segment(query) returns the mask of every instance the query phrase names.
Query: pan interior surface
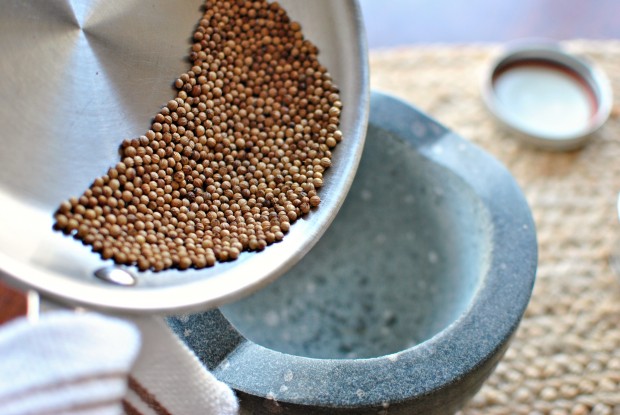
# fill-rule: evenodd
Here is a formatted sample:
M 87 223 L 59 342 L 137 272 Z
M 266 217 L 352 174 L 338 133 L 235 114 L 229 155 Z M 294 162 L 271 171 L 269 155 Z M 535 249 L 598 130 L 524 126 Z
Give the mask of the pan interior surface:
M 188 56 L 193 32 L 202 14 L 202 0 L 191 0 L 181 3 L 159 0 L 140 1 L 136 0 L 37 0 L 29 2 L 10 0 L 2 5 L 0 42 L 4 57 L 0 62 L 0 87 L 8 98 L 0 109 L 0 121 L 5 127 L 0 135 L 2 150 L 0 154 L 0 276 L 24 288 L 32 288 L 51 298 L 72 304 L 123 312 L 173 312 L 216 307 L 261 288 L 282 274 L 302 257 L 324 232 L 342 204 L 357 168 L 364 140 L 369 99 L 366 46 L 359 9 L 355 0 L 343 2 L 287 0 L 279 1 L 292 19 L 301 23 L 304 35 L 320 48 L 319 60 L 328 70 L 339 87 L 343 108 L 340 125 L 344 138 L 335 151 L 321 191 L 322 207 L 294 223 L 284 240 L 259 253 L 243 253 L 237 260 L 201 270 L 142 272 L 128 268 L 136 277 L 135 285 L 124 287 L 112 285 L 94 277 L 95 271 L 113 265 L 76 240 L 52 229 L 54 212 L 62 201 L 82 194 L 92 182 L 120 160 L 118 149 L 124 139 L 137 137 L 147 132 L 154 116 L 165 103 L 177 95 L 171 83 L 189 68 Z

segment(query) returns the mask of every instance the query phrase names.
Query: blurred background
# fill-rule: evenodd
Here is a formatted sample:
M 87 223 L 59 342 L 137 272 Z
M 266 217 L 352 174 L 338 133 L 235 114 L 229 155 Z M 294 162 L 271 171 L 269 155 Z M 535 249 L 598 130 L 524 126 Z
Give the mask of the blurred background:
M 360 0 L 364 16 L 368 39 L 370 48 L 384 48 L 423 43 L 458 43 L 499 42 L 530 37 L 542 37 L 555 40 L 574 39 L 607 39 L 620 38 L 620 0 L 470 0 L 466 1 L 454 0 Z

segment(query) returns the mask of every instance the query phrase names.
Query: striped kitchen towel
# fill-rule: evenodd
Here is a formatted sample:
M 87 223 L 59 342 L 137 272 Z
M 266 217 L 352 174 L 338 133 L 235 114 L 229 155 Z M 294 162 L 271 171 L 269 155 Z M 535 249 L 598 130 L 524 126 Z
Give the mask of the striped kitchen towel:
M 42 314 L 36 324 L 23 318 L 16 319 L 0 327 L 0 414 L 7 415 L 110 415 L 114 414 L 143 415 L 191 415 L 198 414 L 231 415 L 238 413 L 238 404 L 231 389 L 215 379 L 177 337 L 170 331 L 161 318 L 149 317 L 122 319 L 91 313 L 79 313 L 64 311 L 55 311 Z

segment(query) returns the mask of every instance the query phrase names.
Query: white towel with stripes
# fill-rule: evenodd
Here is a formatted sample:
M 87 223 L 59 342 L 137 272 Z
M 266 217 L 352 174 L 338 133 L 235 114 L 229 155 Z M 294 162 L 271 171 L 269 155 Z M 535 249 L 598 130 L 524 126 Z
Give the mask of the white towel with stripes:
M 200 363 L 194 354 L 170 331 L 160 317 L 144 317 L 127 320 L 105 316 L 95 313 L 77 313 L 65 311 L 43 313 L 35 324 L 23 318 L 14 320 L 0 327 L 0 415 L 115 415 L 119 414 L 136 415 L 233 415 L 238 413 L 238 404 L 232 390 L 217 380 Z

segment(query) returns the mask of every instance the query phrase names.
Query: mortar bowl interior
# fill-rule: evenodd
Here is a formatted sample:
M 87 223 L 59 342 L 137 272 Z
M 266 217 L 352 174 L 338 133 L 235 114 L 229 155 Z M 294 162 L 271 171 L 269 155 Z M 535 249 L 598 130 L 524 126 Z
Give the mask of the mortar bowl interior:
M 478 390 L 502 356 L 528 302 L 535 277 L 537 252 L 535 230 L 527 203 L 509 173 L 492 157 L 402 101 L 376 92 L 371 98 L 371 116 L 364 152 L 355 180 L 340 212 L 324 236 L 304 258 L 277 282 L 245 299 L 209 312 L 170 318 L 170 325 L 218 378 L 235 388 L 244 406 L 258 414 L 276 410 L 291 414 L 366 413 L 448 413 L 456 411 Z

